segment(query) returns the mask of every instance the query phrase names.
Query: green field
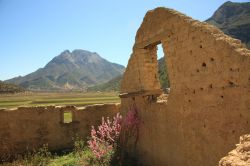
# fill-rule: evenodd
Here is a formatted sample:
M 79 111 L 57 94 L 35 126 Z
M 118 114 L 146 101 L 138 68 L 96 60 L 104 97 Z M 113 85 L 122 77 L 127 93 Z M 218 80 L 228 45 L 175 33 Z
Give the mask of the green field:
M 0 95 L 0 108 L 14 108 L 22 106 L 22 107 L 31 106 L 39 106 L 58 105 L 63 106 L 67 105 L 82 106 L 94 104 L 109 103 L 116 103 L 120 102 L 120 100 L 118 96 L 118 93 L 114 92 L 87 93 L 81 92 L 83 93 L 77 92 L 68 92 L 62 93 L 64 92 L 58 93 L 43 93 L 27 92 L 29 93 L 10 94 Z

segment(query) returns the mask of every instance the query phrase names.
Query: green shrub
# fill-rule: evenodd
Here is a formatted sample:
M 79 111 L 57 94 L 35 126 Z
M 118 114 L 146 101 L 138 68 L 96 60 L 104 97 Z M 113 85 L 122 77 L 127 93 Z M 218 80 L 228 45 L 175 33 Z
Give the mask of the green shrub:
M 44 146 L 37 151 L 31 152 L 33 153 L 29 152 L 24 156 L 18 156 L 18 159 L 14 161 L 11 163 L 5 163 L 1 165 L 6 166 L 47 166 L 52 158 L 52 154 L 48 151 L 48 146 L 46 143 Z

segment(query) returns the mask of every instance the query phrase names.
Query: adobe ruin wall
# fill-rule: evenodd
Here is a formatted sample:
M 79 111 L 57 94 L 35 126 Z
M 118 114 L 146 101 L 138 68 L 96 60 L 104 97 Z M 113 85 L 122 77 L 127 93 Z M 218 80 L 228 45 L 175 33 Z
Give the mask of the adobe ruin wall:
M 13 110 L 0 110 L 0 160 L 7 160 L 16 155 L 24 153 L 28 151 L 31 152 L 41 147 L 45 144 L 48 144 L 49 150 L 54 151 L 62 150 L 64 149 L 73 148 L 74 139 L 77 137 L 82 139 L 86 139 L 90 132 L 91 126 L 97 126 L 101 121 L 101 117 L 112 117 L 119 112 L 120 104 L 102 104 L 98 105 L 94 105 L 78 108 L 73 106 L 59 107 L 52 106 L 44 107 L 24 107 Z M 72 122 L 68 123 L 64 123 L 64 112 L 72 112 Z
M 244 135 L 240 137 L 240 141 L 237 145 L 236 143 L 236 148 L 228 153 L 228 155 L 222 158 L 219 163 L 219 166 L 249 166 L 250 164 L 250 135 Z
M 239 40 L 231 38 L 215 27 L 206 23 L 200 22 L 173 10 L 164 8 L 157 8 L 148 12 L 144 18 L 143 22 L 137 32 L 132 54 L 129 60 L 121 85 L 121 110 L 123 115 L 134 105 L 138 108 L 140 121 L 138 139 L 132 147 L 128 148 L 129 153 L 134 155 L 142 165 L 173 166 L 213 166 L 218 165 L 220 159 L 228 153 L 235 145 L 238 141 L 239 137 L 250 132 L 250 52 Z M 158 77 L 157 54 L 157 45 L 161 43 L 164 51 L 168 74 L 170 81 L 170 92 L 166 103 L 161 103 L 157 102 L 156 97 L 162 94 Z

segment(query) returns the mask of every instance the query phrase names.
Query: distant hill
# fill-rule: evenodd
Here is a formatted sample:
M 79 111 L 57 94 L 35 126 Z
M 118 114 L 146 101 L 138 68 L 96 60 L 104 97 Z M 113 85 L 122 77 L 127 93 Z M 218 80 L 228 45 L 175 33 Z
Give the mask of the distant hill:
M 122 78 L 123 75 L 120 75 L 116 77 L 107 82 L 100 85 L 98 85 L 91 87 L 88 88 L 88 91 L 119 91 L 120 89 L 120 85 Z
M 34 72 L 23 77 L 17 77 L 6 81 L 8 82 L 16 84 L 21 86 L 30 90 L 74 90 L 85 89 L 90 86 L 96 85 L 102 83 L 104 83 L 117 76 L 123 74 L 125 68 L 121 65 L 109 62 L 98 55 L 97 53 L 78 49 L 71 52 L 67 50 L 63 52 L 59 55 L 54 58 L 43 68 L 41 68 Z
M 218 8 L 215 12 L 212 17 L 205 21 L 208 23 L 214 25 L 220 29 L 226 34 L 235 38 L 239 39 L 244 43 L 245 43 L 249 50 L 250 48 L 250 2 L 242 3 L 236 3 L 228 1 Z
M 165 61 L 165 58 L 163 57 L 159 59 L 158 62 L 158 70 L 159 78 L 161 86 L 163 89 L 168 88 L 170 87 L 169 78 L 168 79 L 167 69 Z
M 7 83 L 0 81 L 0 94 L 9 93 L 15 93 L 24 92 L 25 90 L 25 89 L 19 86 L 13 84 Z

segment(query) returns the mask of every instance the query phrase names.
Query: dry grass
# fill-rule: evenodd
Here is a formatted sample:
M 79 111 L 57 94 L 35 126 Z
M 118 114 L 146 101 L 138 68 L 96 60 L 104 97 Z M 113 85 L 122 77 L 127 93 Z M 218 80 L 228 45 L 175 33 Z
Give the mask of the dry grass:
M 104 103 L 115 103 L 120 102 L 118 95 L 119 94 L 115 92 L 111 92 L 97 93 L 98 92 L 92 93 L 68 92 L 62 93 L 63 92 L 59 93 L 28 93 L 12 94 L 0 95 L 0 108 L 14 108 L 22 106 L 37 106 L 58 105 L 62 105 L 60 106 L 67 105 L 83 106 L 86 105 Z

